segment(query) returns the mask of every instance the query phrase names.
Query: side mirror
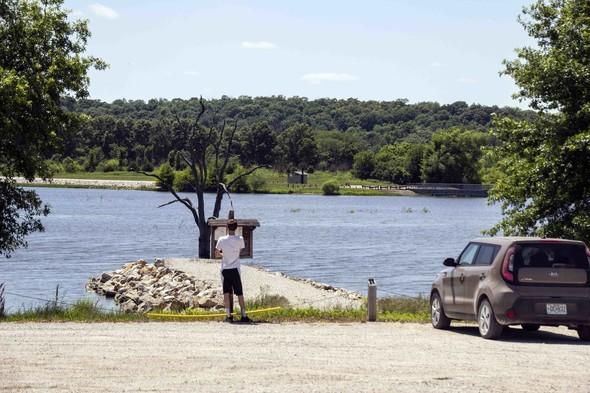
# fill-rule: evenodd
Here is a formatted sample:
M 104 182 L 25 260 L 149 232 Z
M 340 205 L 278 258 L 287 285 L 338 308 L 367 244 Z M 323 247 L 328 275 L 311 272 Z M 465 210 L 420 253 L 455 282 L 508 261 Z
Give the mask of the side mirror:
M 458 265 L 457 264 L 454 258 L 446 258 L 443 263 L 444 266 L 454 267 Z

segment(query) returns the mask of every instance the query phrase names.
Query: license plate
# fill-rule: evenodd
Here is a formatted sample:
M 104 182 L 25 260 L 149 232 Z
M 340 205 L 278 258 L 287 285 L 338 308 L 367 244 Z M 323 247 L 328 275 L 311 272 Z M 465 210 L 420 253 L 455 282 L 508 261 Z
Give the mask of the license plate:
M 546 311 L 548 315 L 567 315 L 567 305 L 565 304 L 546 304 Z

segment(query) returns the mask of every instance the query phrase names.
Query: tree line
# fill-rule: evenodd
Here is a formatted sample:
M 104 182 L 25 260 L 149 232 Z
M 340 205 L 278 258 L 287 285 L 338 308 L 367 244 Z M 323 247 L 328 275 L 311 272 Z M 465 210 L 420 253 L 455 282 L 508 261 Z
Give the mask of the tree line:
M 359 160 L 370 156 L 377 168 L 367 175 L 366 170 L 355 171 L 362 178 L 369 177 L 398 183 L 424 181 L 478 182 L 480 178 L 473 174 L 456 173 L 461 164 L 473 167 L 467 172 L 477 172 L 478 161 L 466 160 L 460 148 L 473 147 L 473 141 L 481 147 L 490 141 L 484 136 L 491 124 L 493 114 L 518 120 L 527 120 L 535 117 L 533 112 L 506 107 L 471 105 L 461 101 L 446 105 L 429 102 L 410 104 L 405 100 L 385 101 L 361 101 L 354 99 L 325 99 L 311 100 L 301 97 L 246 97 L 230 98 L 225 96 L 219 99 L 204 100 L 207 110 L 200 121 L 209 127 L 222 121 L 237 121 L 238 129 L 231 150 L 240 165 L 265 164 L 280 170 L 347 170 L 360 165 Z M 150 171 L 165 163 L 180 171 L 185 167 L 180 157 L 187 137 L 179 125 L 181 120 L 196 116 L 199 106 L 199 99 L 149 100 L 116 100 L 110 103 L 95 100 L 67 98 L 63 104 L 67 110 L 84 116 L 86 120 L 76 131 L 63 137 L 63 151 L 53 159 L 55 171 L 92 171 L 139 170 Z M 451 153 L 446 145 L 448 135 L 457 145 Z M 471 138 L 471 142 L 457 141 L 462 137 Z

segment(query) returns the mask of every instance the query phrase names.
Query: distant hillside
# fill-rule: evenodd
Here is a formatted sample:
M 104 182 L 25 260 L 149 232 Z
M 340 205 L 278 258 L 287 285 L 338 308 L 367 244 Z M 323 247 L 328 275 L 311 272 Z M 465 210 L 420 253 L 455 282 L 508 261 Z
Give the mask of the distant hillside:
M 230 98 L 225 96 L 219 99 L 205 101 L 208 110 L 202 120 L 204 125 L 227 118 L 239 119 L 237 138 L 231 152 L 244 164 L 271 160 L 276 165 L 284 155 L 279 152 L 284 131 L 302 123 L 314 134 L 314 157 L 310 165 L 318 169 L 351 169 L 355 153 L 368 150 L 376 153 L 383 146 L 401 142 L 425 144 L 430 142 L 434 132 L 444 129 L 457 128 L 486 132 L 490 126 L 493 113 L 518 119 L 526 119 L 534 116 L 533 112 L 507 107 L 468 105 L 464 102 L 442 105 L 432 102 L 409 104 L 406 100 L 384 101 L 362 101 L 354 99 L 324 99 L 310 100 L 300 97 L 246 97 Z M 55 162 L 63 162 L 68 171 L 83 169 L 88 171 L 139 168 L 149 170 L 167 161 L 181 168 L 177 153 L 186 147 L 186 133 L 178 127 L 177 118 L 193 118 L 199 110 L 198 98 L 184 100 L 117 100 L 110 104 L 97 100 L 68 100 L 64 104 L 69 110 L 89 115 L 91 119 L 80 127 L 76 133 L 64 136 L 64 149 L 61 155 L 55 157 Z
M 531 118 L 534 112 L 509 107 L 487 106 L 475 104 L 469 105 L 461 101 L 446 105 L 433 102 L 410 104 L 406 100 L 400 99 L 393 101 L 362 101 L 355 99 L 325 99 L 309 100 L 304 97 L 289 97 L 278 96 L 253 98 L 246 96 L 231 98 L 225 96 L 219 99 L 206 100 L 206 104 L 210 109 L 209 114 L 217 111 L 218 115 L 232 118 L 239 115 L 245 125 L 261 121 L 267 122 L 274 131 L 280 132 L 297 123 L 307 124 L 315 130 L 327 130 L 376 132 L 382 135 L 388 135 L 390 140 L 409 139 L 422 142 L 428 141 L 431 134 L 437 130 L 459 126 L 476 130 L 487 130 L 490 124 L 492 113 L 519 119 Z M 116 100 L 110 104 L 97 100 L 68 101 L 66 105 L 70 110 L 85 113 L 92 116 L 111 116 L 121 119 L 150 120 L 167 118 L 177 113 L 180 117 L 194 116 L 199 107 L 197 97 L 186 100 L 180 99 L 166 100 L 162 99 L 142 100 Z

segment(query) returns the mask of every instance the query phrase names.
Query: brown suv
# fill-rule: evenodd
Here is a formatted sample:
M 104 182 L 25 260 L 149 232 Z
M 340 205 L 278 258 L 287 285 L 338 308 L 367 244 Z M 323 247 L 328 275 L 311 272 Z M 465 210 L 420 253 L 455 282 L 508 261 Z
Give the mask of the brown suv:
M 535 331 L 542 325 L 556 326 L 564 325 L 577 330 L 580 339 L 590 341 L 590 252 L 584 243 L 578 241 L 558 239 L 505 237 L 507 238 L 476 238 L 468 244 L 457 259 L 447 258 L 443 264 L 449 267 L 442 271 L 433 283 L 430 299 L 432 325 L 438 329 L 448 328 L 452 319 L 477 320 L 481 336 L 489 339 L 498 338 L 502 333 L 504 327 L 510 325 L 521 325 L 524 330 Z

